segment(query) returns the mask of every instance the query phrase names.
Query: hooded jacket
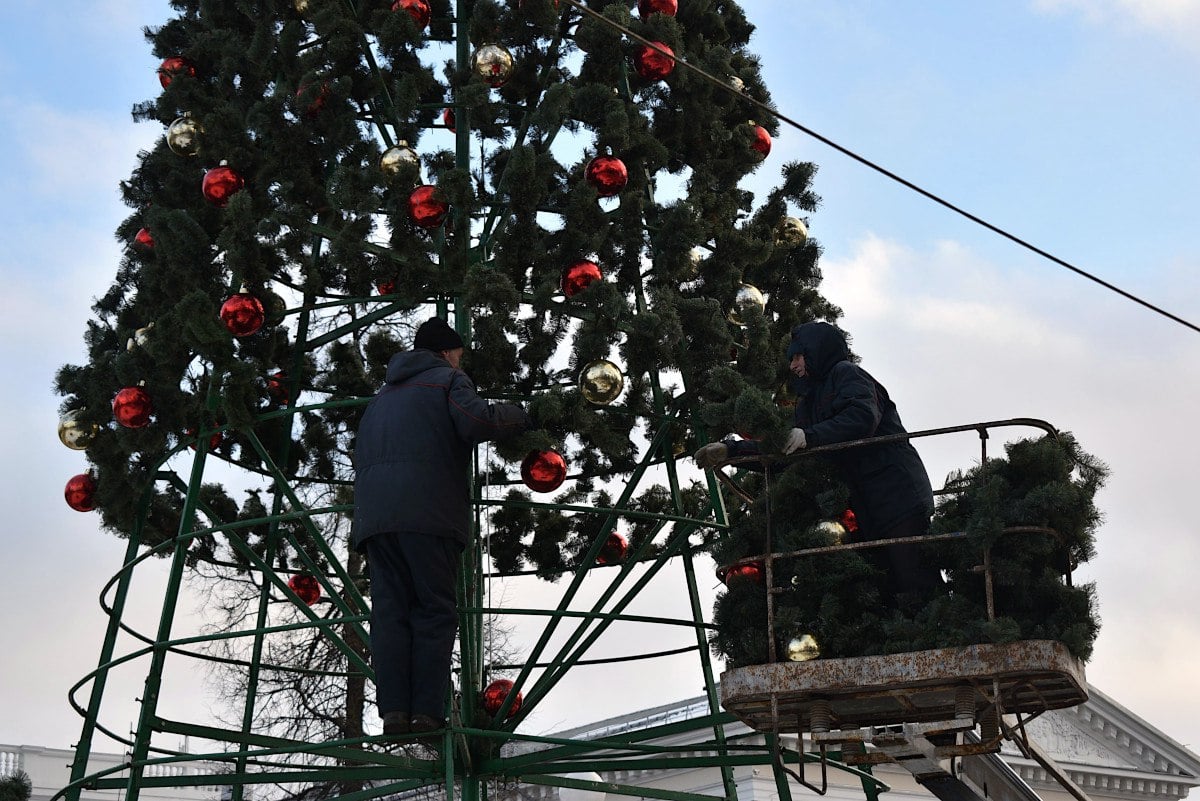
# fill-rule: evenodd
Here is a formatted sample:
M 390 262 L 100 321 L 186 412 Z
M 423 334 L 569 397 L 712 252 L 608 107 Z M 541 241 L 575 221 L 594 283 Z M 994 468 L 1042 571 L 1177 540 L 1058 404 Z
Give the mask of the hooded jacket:
M 906 432 L 886 389 L 867 372 L 849 360 L 849 350 L 842 332 L 826 322 L 811 322 L 794 327 L 787 357 L 804 354 L 807 375 L 792 382 L 800 398 L 795 411 L 795 426 L 803 429 L 809 447 Z M 851 505 L 867 536 L 873 539 L 885 534 L 888 528 L 911 514 L 932 512 L 934 506 L 931 485 L 920 456 L 908 441 L 877 445 L 868 445 L 828 454 L 832 462 L 839 467 L 851 491 Z
M 516 435 L 532 427 L 529 417 L 519 405 L 487 402 L 479 397 L 470 378 L 431 350 L 419 349 L 395 354 L 387 365 L 386 382 L 368 406 L 359 425 L 355 453 L 355 514 L 351 545 L 362 552 L 365 540 L 383 532 L 416 532 L 453 538 L 465 545 L 469 542 L 471 514 L 469 475 L 472 450 L 477 443 Z

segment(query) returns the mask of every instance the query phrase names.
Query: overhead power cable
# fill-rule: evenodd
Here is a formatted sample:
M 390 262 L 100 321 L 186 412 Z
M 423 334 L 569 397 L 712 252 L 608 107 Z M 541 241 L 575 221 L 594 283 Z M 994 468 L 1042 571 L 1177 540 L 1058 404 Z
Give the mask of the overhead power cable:
M 1054 255 L 1045 250 L 966 210 L 790 118 L 763 102 L 749 96 L 729 83 L 661 48 L 655 42 L 645 39 L 619 23 L 586 6 L 579 0 L 563 0 L 564 2 L 628 37 L 671 59 L 677 64 L 698 75 L 708 82 L 734 94 L 777 119 L 907 188 L 1022 247 L 1111 291 L 1200 334 L 1199 326 Z

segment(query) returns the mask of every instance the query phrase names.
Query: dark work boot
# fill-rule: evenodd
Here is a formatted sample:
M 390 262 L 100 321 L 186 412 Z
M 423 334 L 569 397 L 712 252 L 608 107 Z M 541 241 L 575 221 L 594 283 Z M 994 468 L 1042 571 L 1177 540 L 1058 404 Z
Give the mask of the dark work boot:
M 409 730 L 415 734 L 436 732 L 445 728 L 445 722 L 427 715 L 418 713 L 412 716 L 409 725 Z M 417 739 L 420 743 L 430 748 L 439 749 L 442 744 L 442 738 L 438 736 L 428 736 Z
M 386 735 L 402 735 L 410 733 L 410 722 L 408 713 L 397 711 L 384 713 L 382 717 L 383 723 L 383 733 Z

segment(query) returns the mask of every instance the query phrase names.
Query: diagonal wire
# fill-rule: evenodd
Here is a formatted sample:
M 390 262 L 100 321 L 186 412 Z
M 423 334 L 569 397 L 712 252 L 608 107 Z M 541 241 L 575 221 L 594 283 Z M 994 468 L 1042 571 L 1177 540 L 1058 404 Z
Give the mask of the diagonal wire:
M 938 204 L 1036 254 L 1140 305 L 1196 332 L 1200 332 L 1199 326 L 1054 255 L 929 191 L 788 117 L 770 106 L 740 91 L 727 82 L 663 49 L 656 43 L 640 36 L 628 28 L 588 7 L 578 0 L 562 0 L 567 4 L 583 12 L 628 37 L 647 46 L 712 84 L 721 87 L 783 122 L 873 170 Z

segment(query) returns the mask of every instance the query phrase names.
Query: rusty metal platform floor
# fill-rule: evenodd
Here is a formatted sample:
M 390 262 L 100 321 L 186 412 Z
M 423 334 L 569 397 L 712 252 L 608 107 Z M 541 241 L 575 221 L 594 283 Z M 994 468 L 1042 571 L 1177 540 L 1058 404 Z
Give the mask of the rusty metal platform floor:
M 834 729 L 955 720 L 959 687 L 975 686 L 975 714 L 989 707 L 998 681 L 1002 712 L 1028 714 L 1077 705 L 1088 700 L 1083 665 L 1058 641 L 1036 640 L 999 644 L 985 644 L 888 655 L 765 664 L 727 670 L 721 677 L 721 698 L 724 708 L 758 731 L 809 732 L 809 714 L 814 701 L 828 701 Z

